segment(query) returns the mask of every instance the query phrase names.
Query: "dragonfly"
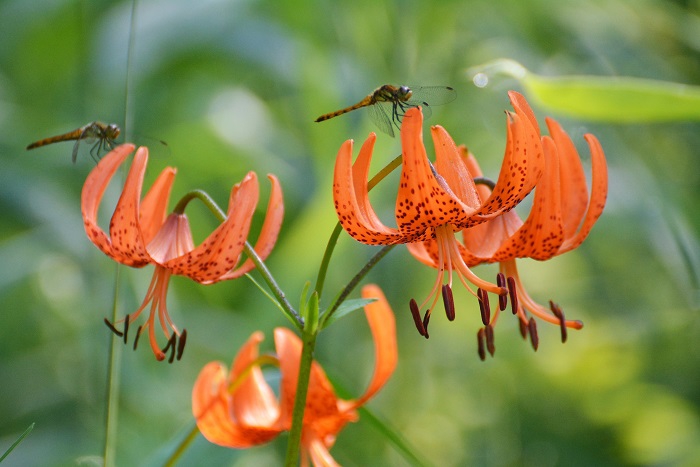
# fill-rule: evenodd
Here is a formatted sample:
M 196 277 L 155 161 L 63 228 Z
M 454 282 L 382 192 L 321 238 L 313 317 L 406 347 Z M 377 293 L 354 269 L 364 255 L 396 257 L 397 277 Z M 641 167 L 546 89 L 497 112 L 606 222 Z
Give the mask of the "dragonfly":
M 72 155 L 72 163 L 76 162 L 80 142 L 84 140 L 90 144 L 94 142 L 90 152 L 94 160 L 98 157 L 100 152 L 113 149 L 115 145 L 115 140 L 119 135 L 121 131 L 119 127 L 115 124 L 106 124 L 101 122 L 95 121 L 67 133 L 39 140 L 27 146 L 27 150 L 29 150 L 57 142 L 76 140 Z
M 421 106 L 425 119 L 431 115 L 431 106 L 447 104 L 456 98 L 456 92 L 452 87 L 444 86 L 411 87 L 403 85 L 397 86 L 386 84 L 379 87 L 356 104 L 318 117 L 314 122 L 319 122 L 327 120 L 360 108 L 368 107 L 369 117 L 380 130 L 394 138 L 394 127 L 400 130 L 399 123 L 408 108 Z

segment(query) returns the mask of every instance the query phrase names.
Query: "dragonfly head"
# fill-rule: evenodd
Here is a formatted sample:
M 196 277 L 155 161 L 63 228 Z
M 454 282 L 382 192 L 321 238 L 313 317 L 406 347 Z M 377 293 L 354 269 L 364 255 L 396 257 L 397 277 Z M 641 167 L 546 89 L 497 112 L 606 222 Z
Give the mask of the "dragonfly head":
M 120 132 L 120 128 L 115 124 L 112 123 L 107 126 L 106 132 L 106 136 L 110 139 L 115 139 L 119 136 Z
M 408 86 L 403 85 L 399 87 L 398 92 L 398 96 L 401 100 L 405 101 L 409 99 L 412 95 L 412 91 L 411 90 Z

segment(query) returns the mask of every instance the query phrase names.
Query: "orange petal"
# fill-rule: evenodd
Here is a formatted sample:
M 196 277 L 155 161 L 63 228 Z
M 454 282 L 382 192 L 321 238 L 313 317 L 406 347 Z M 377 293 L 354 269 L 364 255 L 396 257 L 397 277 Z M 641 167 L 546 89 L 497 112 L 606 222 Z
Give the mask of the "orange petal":
M 559 158 L 559 164 L 561 187 L 562 218 L 565 238 L 569 238 L 575 235 L 586 211 L 589 200 L 585 174 L 578 152 L 570 138 L 556 121 L 547 118 L 546 121 L 550 134 L 556 145 Z
M 536 189 L 535 196 L 530 214 L 518 231 L 505 242 L 493 256 L 493 259 L 500 262 L 517 257 L 530 257 L 540 260 L 546 260 L 556 255 L 564 239 L 561 215 L 561 198 L 557 149 L 553 140 L 549 137 L 542 138 L 546 161 L 546 170 Z
M 163 265 L 167 268 L 172 270 L 173 274 L 185 275 L 201 283 L 208 284 L 219 281 L 221 277 L 235 267 L 243 250 L 259 195 L 257 177 L 254 172 L 249 172 L 241 182 L 233 187 L 230 195 L 227 219 L 205 239 L 203 243 L 187 254 L 171 260 Z
M 254 249 L 260 258 L 264 260 L 269 256 L 277 240 L 284 215 L 284 207 L 281 187 L 278 180 L 275 176 L 270 174 L 268 177 L 271 182 L 272 186 L 265 219 L 259 236 Z M 219 280 L 227 280 L 239 277 L 253 269 L 255 265 L 249 258 L 238 268 L 230 271 L 219 278 Z
M 407 249 L 415 259 L 430 267 L 438 268 L 437 255 L 437 244 L 435 239 L 429 239 L 424 241 L 409 243 L 406 244 Z
M 445 181 L 447 186 L 442 187 L 451 192 L 462 204 L 462 209 L 468 213 L 476 210 L 480 205 L 479 197 L 473 179 L 476 176 L 470 172 L 463 157 L 451 137 L 444 128 L 438 125 L 431 127 L 431 131 L 436 155 L 435 168 L 440 177 Z
M 150 263 L 151 259 L 146 250 L 146 245 L 141 231 L 139 219 L 141 191 L 148 158 L 148 149 L 142 146 L 138 148 L 131 166 L 121 195 L 111 219 L 110 226 L 110 235 L 113 251 L 120 257 L 118 261 L 131 266 L 140 266 Z
M 523 95 L 515 91 L 509 91 L 508 94 L 511 104 L 518 114 L 527 117 L 533 127 L 538 134 L 540 133 L 540 129 L 535 115 L 533 111 L 526 100 Z
M 329 380 L 321 366 L 315 360 L 312 365 L 306 402 L 304 421 L 304 425 L 313 424 L 315 432 L 322 436 L 330 430 L 339 430 L 347 420 L 347 416 L 338 411 L 338 399 Z M 276 350 L 280 363 L 281 380 L 280 395 L 280 427 L 286 429 L 291 428 L 292 415 L 298 380 L 299 365 L 302 347 L 302 342 L 292 331 L 286 328 L 276 328 L 274 333 Z
M 192 412 L 197 422 L 197 426 L 204 437 L 215 444 L 235 448 L 245 448 L 265 443 L 279 434 L 279 430 L 273 427 L 274 421 L 270 421 L 267 410 L 260 412 L 256 399 L 252 398 L 250 392 L 238 390 L 231 394 L 229 387 L 230 381 L 226 373 L 226 368 L 218 362 L 212 362 L 204 367 L 197 378 L 192 391 Z M 262 333 L 255 333 L 242 348 L 237 358 L 253 353 L 257 356 L 257 347 L 262 338 Z M 266 393 L 271 392 L 261 375 L 253 384 L 258 384 L 264 398 L 268 397 Z M 234 410 L 234 406 L 248 406 L 249 410 Z M 255 370 L 260 371 L 256 366 Z
M 473 217 L 475 219 L 492 217 L 515 207 L 534 187 L 542 175 L 545 167 L 545 162 L 539 132 L 532 124 L 526 112 L 519 107 L 515 107 L 516 115 L 508 112 L 507 139 L 505 154 L 497 183 L 490 197 Z
M 587 212 L 582 225 L 576 236 L 566 240 L 560 249 L 559 254 L 566 252 L 579 246 L 587 236 L 595 223 L 602 213 L 606 202 L 608 187 L 608 179 L 606 159 L 602 148 L 597 138 L 591 134 L 586 134 L 584 137 L 588 143 L 591 154 L 592 168 L 592 173 L 591 196 L 589 203 Z
M 337 463 L 331 455 L 326 445 L 322 441 L 317 438 L 313 438 L 308 443 L 307 449 L 308 449 L 314 467 L 340 467 L 340 464 Z
M 176 169 L 171 167 L 166 167 L 161 173 L 151 187 L 141 202 L 140 212 L 139 217 L 144 240 L 148 245 L 165 221 L 167 214 L 168 203 L 172 186 L 176 173 Z
M 473 210 L 462 203 L 451 191 L 444 180 L 438 181 L 434 174 L 423 143 L 422 130 L 423 116 L 420 108 L 411 108 L 405 114 L 401 128 L 401 135 L 403 156 L 402 171 L 395 212 L 399 230 L 404 237 L 403 243 L 432 237 L 432 228 L 447 224 L 462 224 Z
M 373 377 L 365 393 L 352 404 L 353 407 L 360 407 L 376 394 L 386 383 L 395 369 L 398 359 L 398 351 L 397 347 L 395 317 L 381 289 L 373 284 L 368 284 L 362 288 L 362 298 L 377 298 L 377 301 L 370 303 L 364 307 L 366 316 L 374 339 L 376 364 Z
M 86 233 L 89 239 L 106 254 L 117 261 L 134 266 L 142 266 L 149 263 L 147 258 L 137 262 L 128 254 L 115 248 L 107 234 L 100 228 L 97 222 L 98 209 L 106 188 L 117 169 L 135 148 L 133 144 L 122 144 L 104 156 L 88 176 L 82 190 L 81 199 L 81 207 Z
M 358 157 L 354 165 L 352 163 L 353 140 L 348 140 L 342 145 L 338 153 L 335 166 L 333 192 L 335 208 L 339 221 L 348 234 L 361 243 L 387 245 L 401 242 L 403 238 L 396 229 L 389 228 L 382 223 L 374 211 L 369 201 L 367 183 L 370 163 L 374 144 L 376 137 L 375 133 L 371 133 L 360 149 Z

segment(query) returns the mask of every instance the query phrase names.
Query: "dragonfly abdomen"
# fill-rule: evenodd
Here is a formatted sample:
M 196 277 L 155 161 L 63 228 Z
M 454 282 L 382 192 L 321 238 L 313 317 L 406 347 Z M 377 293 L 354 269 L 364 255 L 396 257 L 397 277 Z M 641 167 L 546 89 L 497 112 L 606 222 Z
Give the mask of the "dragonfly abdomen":
M 43 139 L 35 142 L 28 145 L 26 149 L 28 150 L 54 143 L 59 142 L 72 140 L 76 140 L 80 138 L 82 134 L 82 129 L 73 132 L 55 136 Z
M 319 122 L 324 121 L 349 112 L 375 103 L 372 95 L 366 97 L 361 101 L 352 106 L 323 115 L 317 118 L 314 122 Z

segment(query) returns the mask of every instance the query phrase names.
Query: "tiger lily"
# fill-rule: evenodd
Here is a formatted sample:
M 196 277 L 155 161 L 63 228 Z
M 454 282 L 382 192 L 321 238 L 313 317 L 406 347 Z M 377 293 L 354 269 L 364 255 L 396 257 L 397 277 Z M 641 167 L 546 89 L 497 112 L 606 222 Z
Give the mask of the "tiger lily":
M 239 351 L 229 372 L 221 362 L 211 362 L 202 369 L 194 385 L 192 396 L 192 410 L 199 430 L 207 440 L 221 446 L 242 449 L 266 443 L 291 427 L 302 347 L 302 341 L 287 328 L 275 328 L 274 335 L 276 354 L 259 356 L 258 346 L 264 338 L 262 332 L 255 332 Z M 338 466 L 329 451 L 345 423 L 358 421 L 357 410 L 376 394 L 386 383 L 396 367 L 398 357 L 394 316 L 381 290 L 375 285 L 366 285 L 362 291 L 362 298 L 378 298 L 364 308 L 374 341 L 376 362 L 373 377 L 363 396 L 353 400 L 339 399 L 321 366 L 315 360 L 312 365 L 302 428 L 302 465 L 307 465 L 310 459 L 315 466 Z M 265 379 L 261 367 L 262 362 L 278 365 L 281 373 L 279 401 Z
M 454 304 L 452 298 L 453 273 L 475 295 L 468 283 L 505 298 L 508 292 L 504 278 L 499 277 L 496 284 L 484 280 L 474 274 L 462 258 L 456 233 L 495 218 L 513 209 L 534 187 L 542 175 L 544 168 L 544 157 L 539 134 L 528 113 L 529 107 L 523 107 L 520 101 L 511 99 L 515 112 L 507 112 L 507 137 L 505 153 L 499 178 L 490 196 L 483 200 L 479 197 L 474 178 L 452 139 L 445 129 L 440 126 L 430 127 L 435 149 L 435 165 L 431 164 L 427 157 L 422 136 L 423 115 L 420 108 L 409 109 L 404 117 L 401 129 L 402 157 L 402 170 L 395 211 L 397 228 L 387 227 L 381 222 L 370 204 L 368 196 L 367 177 L 376 135 L 372 132 L 361 148 L 356 161 L 352 163 L 353 140 L 346 141 L 340 148 L 336 162 L 334 180 L 334 198 L 336 212 L 340 222 L 349 235 L 359 242 L 373 245 L 410 244 L 414 242 L 429 241 L 436 245 L 438 253 L 435 264 L 439 272 L 431 292 L 420 306 L 412 298 L 410 308 L 419 332 L 427 338 L 427 322 L 441 292 L 449 320 L 454 319 Z M 420 309 L 430 302 L 424 317 L 420 318 Z M 446 275 L 447 284 L 442 285 Z
M 210 284 L 239 277 L 255 267 L 250 258 L 238 266 L 258 198 L 257 174 L 249 172 L 241 182 L 233 187 L 229 201 L 228 218 L 198 246 L 194 245 L 188 218 L 183 212 L 175 212 L 165 215 L 176 170 L 170 166 L 163 170 L 143 199 L 141 193 L 148 157 L 148 148 L 140 147 L 136 152 L 121 195 L 111 219 L 108 233 L 102 230 L 97 223 L 98 209 L 106 188 L 118 168 L 135 149 L 133 144 L 123 144 L 106 155 L 89 174 L 83 187 L 81 201 L 85 230 L 89 239 L 103 252 L 117 262 L 137 268 L 152 264 L 156 267 L 143 303 L 137 310 L 124 318 L 124 331 L 119 331 L 106 319 L 108 326 L 126 342 L 129 323 L 137 319 L 143 310 L 150 304 L 149 318 L 144 326 L 148 328 L 150 345 L 157 360 L 164 360 L 166 352 L 171 349 L 171 363 L 177 346 L 177 359 L 181 357 L 186 338 L 186 330 L 180 332 L 170 318 L 166 304 L 166 298 L 170 277 L 174 275 L 183 275 L 203 284 Z M 266 219 L 254 249 L 263 260 L 269 255 L 276 241 L 284 212 L 281 188 L 275 176 L 269 175 L 272 188 Z M 166 337 L 173 332 L 164 349 L 159 348 L 155 333 L 156 315 Z M 140 326 L 134 344 L 135 348 L 143 327 Z
M 587 236 L 604 209 L 608 190 L 607 167 L 604 153 L 597 138 L 591 134 L 584 135 L 591 153 L 592 167 L 592 183 L 589 197 L 583 166 L 573 142 L 556 121 L 547 117 L 546 122 L 550 135 L 541 137 L 546 162 L 544 175 L 537 185 L 533 202 L 528 218 L 523 222 L 514 210 L 477 226 L 462 230 L 462 242 L 459 246 L 460 257 L 470 266 L 486 263 L 499 263 L 500 272 L 507 278 L 509 289 L 514 292 L 511 302 L 512 311 L 519 319 L 521 332 L 524 338 L 529 334 L 534 350 L 538 347 L 536 321 L 527 312 L 540 319 L 560 326 L 562 342 L 567 340 L 567 328 L 582 329 L 583 323 L 577 320 L 566 320 L 560 307 L 551 300 L 548 308 L 535 302 L 525 290 L 516 267 L 516 258 L 528 257 L 543 261 L 577 248 Z M 410 245 L 409 250 L 417 259 L 433 267 L 439 267 L 439 246 L 433 239 Z M 485 320 L 484 326 L 477 335 L 480 357 L 485 358 L 484 341 L 487 341 L 488 351 L 493 354 L 492 329 L 498 316 L 499 308 L 491 319 Z M 463 159 L 474 177 L 482 177 L 482 172 L 475 157 L 465 147 L 460 147 Z M 515 92 L 510 92 L 511 100 L 517 101 L 532 117 L 532 124 L 540 132 L 533 114 L 523 96 Z M 480 199 L 487 199 L 492 191 L 485 183 L 477 186 Z

